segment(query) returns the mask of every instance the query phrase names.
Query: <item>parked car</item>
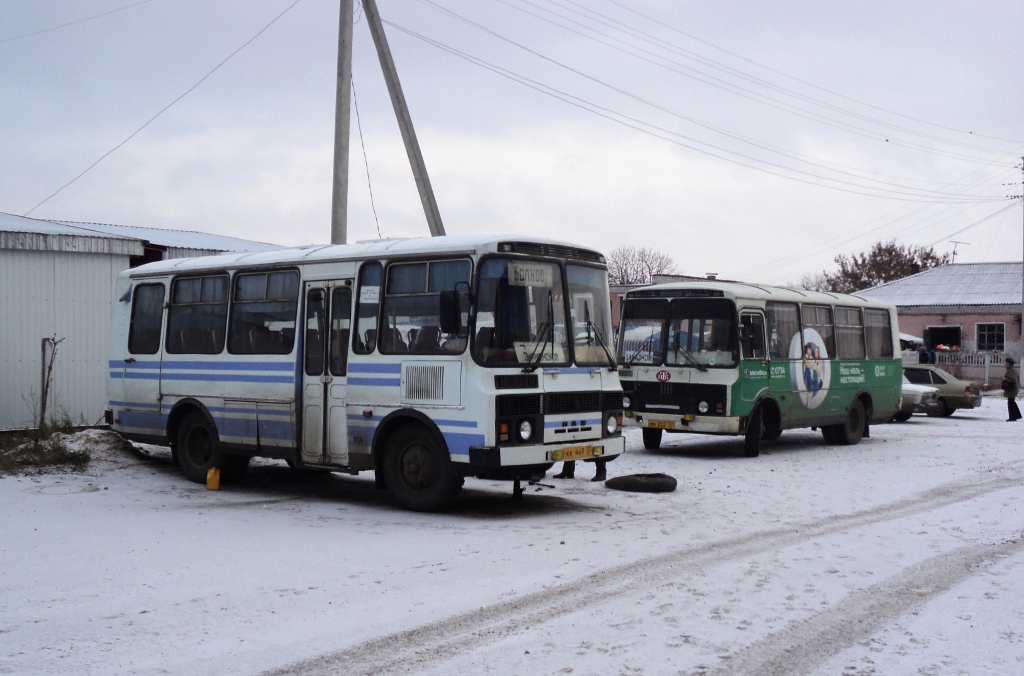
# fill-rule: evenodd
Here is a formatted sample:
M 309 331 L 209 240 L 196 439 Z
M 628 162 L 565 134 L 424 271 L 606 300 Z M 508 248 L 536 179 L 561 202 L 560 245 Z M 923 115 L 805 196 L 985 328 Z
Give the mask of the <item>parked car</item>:
M 905 374 L 903 378 L 899 409 L 892 419 L 897 422 L 904 422 L 910 419 L 913 413 L 927 413 L 938 408 L 938 388 L 926 385 L 912 384 Z
M 980 388 L 974 383 L 958 379 L 942 369 L 935 366 L 925 365 L 903 367 L 904 375 L 912 384 L 932 386 L 938 388 L 938 405 L 928 412 L 928 415 L 948 417 L 957 409 L 971 409 L 981 405 L 982 398 Z

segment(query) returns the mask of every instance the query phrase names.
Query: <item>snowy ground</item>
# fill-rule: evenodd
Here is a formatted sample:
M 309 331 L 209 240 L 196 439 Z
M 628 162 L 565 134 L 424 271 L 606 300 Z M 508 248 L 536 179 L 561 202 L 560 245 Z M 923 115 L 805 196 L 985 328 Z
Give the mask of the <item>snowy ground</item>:
M 510 485 L 469 480 L 455 512 L 436 516 L 404 512 L 373 488 L 372 476 L 305 475 L 274 463 L 252 468 L 243 486 L 213 492 L 185 480 L 164 451 L 148 446 L 152 459 L 101 449 L 85 474 L 0 478 L 0 673 L 189 673 L 664 674 L 669 673 L 1024 674 L 1024 423 L 1006 424 L 1004 400 L 986 399 L 983 408 L 941 420 L 916 416 L 908 423 L 873 427 L 871 438 L 854 447 L 828 447 L 811 431 L 788 432 L 756 460 L 739 457 L 741 440 L 668 435 L 662 451 L 644 452 L 637 433 L 628 434 L 628 454 L 610 465 L 608 473 L 667 472 L 680 480 L 675 494 L 623 494 L 589 482 L 593 466 L 580 463 L 575 481 L 545 480 L 558 488 L 532 487 L 523 503 L 510 500 Z

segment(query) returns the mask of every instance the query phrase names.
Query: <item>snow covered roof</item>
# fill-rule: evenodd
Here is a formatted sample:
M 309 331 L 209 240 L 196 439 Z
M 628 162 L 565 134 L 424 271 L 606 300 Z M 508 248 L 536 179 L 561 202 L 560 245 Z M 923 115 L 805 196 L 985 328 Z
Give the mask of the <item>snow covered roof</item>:
M 406 256 L 476 254 L 503 252 L 549 256 L 604 264 L 604 256 L 596 251 L 565 242 L 539 238 L 527 238 L 517 235 L 454 235 L 450 236 L 377 240 L 341 245 L 317 245 L 263 252 L 233 253 L 187 260 L 166 260 L 147 264 L 131 270 L 131 275 L 136 276 L 195 270 L 232 268 L 241 265 L 283 265 L 299 263 L 321 263 L 344 260 L 385 259 Z
M 12 249 L 30 251 L 53 251 L 138 256 L 144 253 L 144 242 L 138 238 L 105 232 L 92 231 L 71 225 L 34 219 L 0 212 L 0 249 Z
M 194 250 L 213 253 L 270 251 L 285 248 L 278 245 L 194 231 L 186 231 L 111 224 L 65 221 L 53 221 L 53 222 L 108 236 L 129 237 L 146 241 L 150 244 L 171 249 Z
M 142 256 L 147 245 L 165 251 L 164 258 L 180 258 L 194 256 L 206 256 L 228 252 L 247 253 L 283 249 L 278 245 L 192 231 L 184 231 L 122 225 L 36 219 L 0 212 L 0 248 L 28 250 L 65 251 Z
M 1022 263 L 1018 262 L 950 264 L 935 268 L 898 280 L 860 291 L 854 295 L 885 301 L 900 307 L 914 306 L 1001 305 L 1020 305 L 1022 297 Z

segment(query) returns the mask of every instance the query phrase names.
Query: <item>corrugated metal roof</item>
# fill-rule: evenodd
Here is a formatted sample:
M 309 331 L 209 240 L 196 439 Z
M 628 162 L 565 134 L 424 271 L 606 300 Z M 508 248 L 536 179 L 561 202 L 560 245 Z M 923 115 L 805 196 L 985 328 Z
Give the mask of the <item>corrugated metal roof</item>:
M 250 252 L 278 250 L 284 248 L 279 245 L 193 231 L 170 230 L 154 228 L 111 224 L 65 221 L 51 221 L 110 236 L 129 237 L 144 240 L 153 245 L 170 248 L 220 253 L 225 252 Z
M 1022 271 L 1024 267 L 1019 261 L 1018 262 L 950 264 L 931 269 L 908 277 L 857 292 L 855 295 L 881 300 L 898 306 L 1005 305 L 1019 305 L 1022 300 Z
M 10 249 L 28 251 L 55 251 L 135 256 L 143 255 L 145 243 L 140 239 L 128 236 L 87 230 L 70 225 L 39 220 L 0 212 L 0 249 Z

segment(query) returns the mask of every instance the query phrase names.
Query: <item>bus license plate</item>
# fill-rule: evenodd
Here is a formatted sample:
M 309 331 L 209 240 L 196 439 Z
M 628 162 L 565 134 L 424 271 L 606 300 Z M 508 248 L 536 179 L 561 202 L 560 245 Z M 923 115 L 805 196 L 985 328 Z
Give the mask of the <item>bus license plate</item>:
M 594 446 L 576 446 L 574 447 L 568 447 L 562 450 L 562 460 L 572 460 L 592 457 L 594 454 Z
M 664 429 L 675 429 L 675 421 L 649 420 L 648 419 L 647 424 L 647 428 Z

